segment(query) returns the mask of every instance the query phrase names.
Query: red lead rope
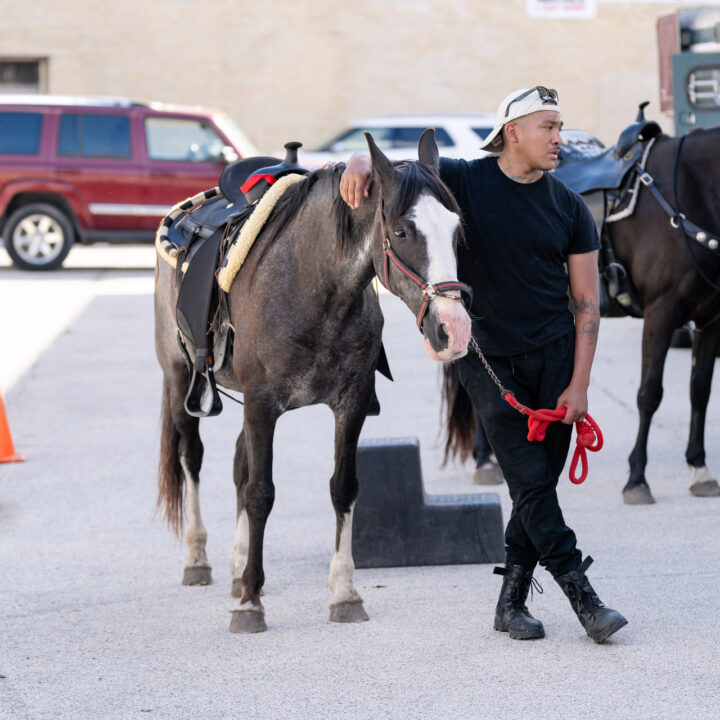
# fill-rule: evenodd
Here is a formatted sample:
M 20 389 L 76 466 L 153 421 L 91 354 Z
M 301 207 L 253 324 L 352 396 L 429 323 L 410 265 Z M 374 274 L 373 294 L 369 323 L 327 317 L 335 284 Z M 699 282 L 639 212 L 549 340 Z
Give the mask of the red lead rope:
M 603 438 L 602 433 L 598 425 L 588 413 L 582 421 L 575 423 L 577 433 L 576 446 L 569 473 L 569 477 L 572 483 L 577 484 L 584 482 L 588 473 L 587 451 L 597 452 L 603 447 Z M 568 408 L 562 407 L 552 410 L 547 409 L 533 410 L 519 403 L 509 391 L 504 397 L 507 402 L 522 414 L 528 415 L 528 441 L 542 441 L 545 437 L 546 430 L 550 422 L 558 421 L 565 417 Z M 582 469 L 580 477 L 575 476 L 579 460 L 581 463 Z

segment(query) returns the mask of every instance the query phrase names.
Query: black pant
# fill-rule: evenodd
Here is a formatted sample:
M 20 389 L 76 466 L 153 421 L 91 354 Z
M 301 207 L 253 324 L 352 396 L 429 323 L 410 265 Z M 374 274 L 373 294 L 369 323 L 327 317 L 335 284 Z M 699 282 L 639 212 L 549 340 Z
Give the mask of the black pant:
M 574 532 L 565 524 L 556 493 L 556 486 L 568 454 L 572 426 L 558 422 L 550 423 L 543 442 L 527 440 L 527 416 L 521 414 L 505 401 L 476 354 L 471 349 L 466 357 L 458 361 L 460 379 L 482 421 L 490 442 L 507 482 L 513 505 L 505 536 L 507 564 L 519 564 L 531 570 L 539 562 L 556 577 L 577 568 L 582 560 Z M 572 376 L 574 357 L 574 333 L 570 333 L 540 348 L 509 357 L 490 357 L 486 358 L 503 385 L 522 403 L 534 409 L 555 408 L 558 397 L 567 387 Z

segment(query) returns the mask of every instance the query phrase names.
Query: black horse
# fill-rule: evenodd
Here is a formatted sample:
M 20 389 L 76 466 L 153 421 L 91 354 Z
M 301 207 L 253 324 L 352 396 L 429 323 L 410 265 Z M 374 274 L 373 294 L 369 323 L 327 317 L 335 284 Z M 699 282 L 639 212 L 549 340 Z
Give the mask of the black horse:
M 260 595 L 264 580 L 262 557 L 265 524 L 275 499 L 271 473 L 273 436 L 278 416 L 291 409 L 318 403 L 328 404 L 335 416 L 335 469 L 329 485 L 337 522 L 335 550 L 330 567 L 331 620 L 350 623 L 367 619 L 360 597 L 353 586 L 352 515 L 357 492 L 356 453 L 358 438 L 373 395 L 374 377 L 381 349 L 382 314 L 370 281 L 377 273 L 417 316 L 430 357 L 445 361 L 464 356 L 470 336 L 470 320 L 459 298 L 455 249 L 460 227 L 457 203 L 438 177 L 439 159 L 433 131 L 426 131 L 419 143 L 419 162 L 390 163 L 367 135 L 374 171 L 370 195 L 358 210 L 350 211 L 338 194 L 343 165 L 317 170 L 285 192 L 233 283 L 227 298 L 234 332 L 232 364 L 215 374 L 219 384 L 244 393 L 244 425 L 236 444 L 234 474 L 237 497 L 237 527 L 232 553 L 232 595 L 241 599 L 232 612 L 230 631 L 247 633 L 266 630 Z M 157 355 L 164 374 L 159 500 L 170 523 L 179 533 L 183 517 L 183 484 L 186 489 L 188 519 L 186 537 L 190 550 L 183 583 L 206 584 L 212 581 L 205 549 L 207 535 L 200 515 L 198 485 L 203 449 L 198 430 L 198 419 L 187 414 L 182 406 L 191 375 L 177 343 L 175 270 L 160 260 L 155 297 Z
M 681 212 L 688 220 L 717 237 L 720 232 L 720 129 L 694 131 L 684 139 L 658 135 L 648 158 L 646 169 L 664 198 L 674 207 L 672 217 L 642 184 L 635 211 L 631 216 L 604 226 L 615 257 L 626 269 L 631 286 L 643 310 L 642 363 L 641 381 L 637 399 L 640 421 L 636 443 L 630 455 L 630 477 L 623 490 L 624 501 L 628 504 L 654 503 L 645 475 L 648 436 L 652 417 L 663 398 L 662 380 L 665 360 L 675 330 L 692 320 L 697 328 L 693 334 L 692 369 L 690 393 L 692 412 L 686 458 L 691 471 L 690 492 L 697 496 L 719 496 L 720 488 L 705 465 L 704 429 L 715 358 L 720 350 L 720 257 L 685 234 L 677 215 Z M 457 454 L 463 459 L 469 455 L 472 441 L 473 415 L 469 399 L 459 384 L 456 371 L 449 365 L 445 370 L 444 398 L 447 408 L 447 435 L 446 457 Z M 612 316 L 625 314 L 617 303 L 612 303 Z
M 715 358 L 720 349 L 720 257 L 685 234 L 680 223 L 670 217 L 648 190 L 642 186 L 633 216 L 605 226 L 615 255 L 625 268 L 643 310 L 642 369 L 637 401 L 640 422 L 635 445 L 629 457 L 630 477 L 623 490 L 624 501 L 629 504 L 654 503 L 645 475 L 648 436 L 652 418 L 662 399 L 662 382 L 665 360 L 675 329 L 693 320 L 697 328 L 693 334 L 691 387 L 691 417 L 686 459 L 690 469 L 690 492 L 697 496 L 720 496 L 720 488 L 705 465 L 705 417 L 710 394 Z M 654 178 L 657 188 L 678 213 L 716 236 L 720 231 L 720 128 L 694 131 L 683 139 L 659 135 L 648 158 L 647 171 Z

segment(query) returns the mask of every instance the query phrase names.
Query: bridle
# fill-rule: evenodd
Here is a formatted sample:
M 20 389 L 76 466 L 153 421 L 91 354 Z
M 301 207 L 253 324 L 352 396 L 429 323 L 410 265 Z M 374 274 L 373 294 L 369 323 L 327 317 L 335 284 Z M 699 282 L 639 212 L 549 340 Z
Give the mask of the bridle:
M 456 281 L 447 281 L 431 283 L 421 278 L 406 265 L 397 255 L 391 245 L 389 236 L 385 228 L 384 213 L 384 201 L 381 194 L 378 208 L 380 219 L 381 232 L 383 239 L 384 267 L 383 265 L 384 286 L 392 294 L 397 294 L 390 287 L 389 277 L 390 261 L 394 264 L 402 273 L 421 289 L 423 296 L 421 306 L 417 316 L 417 327 L 422 333 L 422 323 L 431 302 L 435 297 L 443 297 L 460 302 L 465 302 L 466 308 L 472 303 L 473 291 L 469 285 Z M 452 290 L 459 290 L 460 297 L 447 293 Z M 462 298 L 464 293 L 466 301 Z

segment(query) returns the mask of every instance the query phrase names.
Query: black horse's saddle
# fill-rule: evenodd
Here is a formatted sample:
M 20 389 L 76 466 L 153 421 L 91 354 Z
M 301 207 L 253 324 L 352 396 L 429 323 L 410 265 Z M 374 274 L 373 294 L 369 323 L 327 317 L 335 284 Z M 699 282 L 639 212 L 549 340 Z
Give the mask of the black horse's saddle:
M 609 315 L 611 299 L 616 301 L 625 313 L 635 317 L 642 317 L 643 310 L 625 269 L 616 259 L 605 228 L 606 224 L 630 216 L 634 210 L 647 157 L 655 139 L 661 132 L 660 125 L 643 117 L 647 101 L 639 105 L 637 117 L 620 135 L 616 144 L 609 148 L 597 148 L 585 149 L 570 145 L 560 146 L 560 164 L 554 174 L 575 191 L 583 195 L 596 223 L 601 240 L 600 266 L 601 288 L 601 314 Z
M 621 133 L 617 143 L 613 147 L 587 149 L 568 144 L 560 146 L 560 165 L 555 171 L 555 175 L 577 192 L 582 194 L 598 190 L 606 190 L 620 188 L 631 169 L 641 159 L 646 143 L 661 133 L 661 127 L 654 121 L 650 121 L 644 118 L 644 109 L 648 102 L 640 104 L 637 118 Z

